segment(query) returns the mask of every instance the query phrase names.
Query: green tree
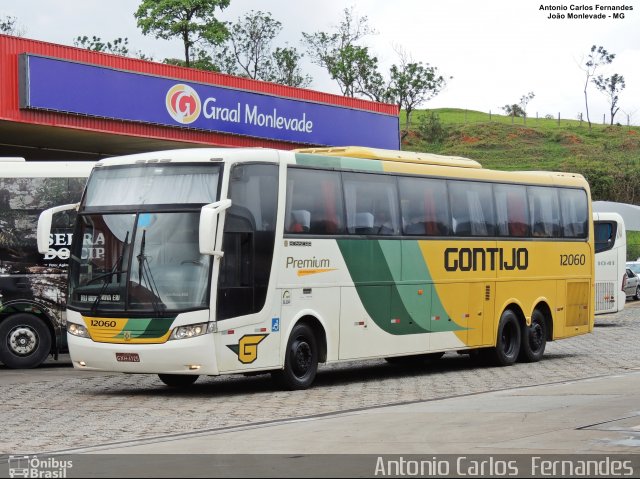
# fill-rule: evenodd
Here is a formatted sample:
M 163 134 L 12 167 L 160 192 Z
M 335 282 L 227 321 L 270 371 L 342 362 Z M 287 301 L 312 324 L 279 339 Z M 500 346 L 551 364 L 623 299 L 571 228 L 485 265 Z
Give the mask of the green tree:
M 228 33 L 225 23 L 215 18 L 216 9 L 222 10 L 230 5 L 230 0 L 143 0 L 134 15 L 137 20 L 137 24 L 144 35 L 154 34 L 156 38 L 165 39 L 180 38 L 184 44 L 185 66 L 190 67 L 192 58 L 192 48 L 201 41 L 205 41 L 210 44 L 219 45 L 226 39 Z
M 610 105 L 610 115 L 611 119 L 610 124 L 613 125 L 615 116 L 621 107 L 618 106 L 619 94 L 626 86 L 625 81 L 623 76 L 616 73 L 609 77 L 605 78 L 601 75 L 593 79 L 593 82 L 600 91 L 607 96 L 608 101 Z
M 100 37 L 94 36 L 90 38 L 87 36 L 79 36 L 74 39 L 73 45 L 77 47 L 89 50 L 114 54 L 124 56 L 129 56 L 128 38 L 116 38 L 113 42 L 109 41 L 103 41 Z
M 583 68 L 582 68 L 586 75 L 584 90 L 585 105 L 588 124 L 590 130 L 592 126 L 589 115 L 587 90 L 591 79 L 595 74 L 598 67 L 611 63 L 615 57 L 615 54 L 610 54 L 604 47 L 593 45 Z
M 508 104 L 500 108 L 505 111 L 505 114 L 509 116 L 520 117 L 524 116 L 526 114 L 525 112 L 519 104 L 512 104 L 510 105 Z
M 532 91 L 527 94 L 521 96 L 519 105 L 523 113 L 523 117 L 527 115 L 526 111 L 528 103 L 535 97 L 534 91 L 533 93 Z
M 254 79 L 266 80 L 270 75 L 272 67 L 272 42 L 282 29 L 282 23 L 272 18 L 271 14 L 267 13 L 251 11 L 243 19 L 241 18 L 229 28 L 229 36 L 224 46 L 217 55 L 218 62 L 226 73 L 239 75 Z
M 302 73 L 300 65 L 302 54 L 298 52 L 296 48 L 290 47 L 277 47 L 272 55 L 273 59 L 272 72 L 270 81 L 277 83 L 294 87 L 308 87 L 311 83 L 311 78 L 309 75 Z
M 188 65 L 185 60 L 176 58 L 164 58 L 163 63 L 171 65 L 186 67 L 209 71 L 220 72 L 221 70 L 212 57 L 212 56 L 203 49 L 198 48 L 194 48 L 191 53 L 191 58 Z
M 366 76 L 377 70 L 377 58 L 369 54 L 368 48 L 356 44 L 363 37 L 374 32 L 368 25 L 367 17 L 355 18 L 352 9 L 344 9 L 344 17 L 334 32 L 303 33 L 303 41 L 312 62 L 327 70 L 331 78 L 337 82 L 343 95 L 353 97 L 357 93 L 365 93 L 369 80 Z
M 522 95 L 518 104 L 508 104 L 502 107 L 501 107 L 505 112 L 505 114 L 509 116 L 520 117 L 526 117 L 527 115 L 526 111 L 528 103 L 536 96 L 533 92 L 529 92 L 528 94 Z
M 0 33 L 15 36 L 23 36 L 25 32 L 24 29 L 18 26 L 16 17 L 6 16 L 2 19 L 0 19 Z
M 223 72 L 255 79 L 283 84 L 296 87 L 307 86 L 311 81 L 310 77 L 301 72 L 300 63 L 302 56 L 294 47 L 277 47 L 273 50 L 273 42 L 282 30 L 282 24 L 268 13 L 252 11 L 243 18 L 239 18 L 237 22 L 230 27 L 228 39 L 215 55 L 215 63 Z
M 447 80 L 443 75 L 439 74 L 438 68 L 419 62 L 413 62 L 404 52 L 400 52 L 400 64 L 392 66 L 390 70 L 390 80 L 387 95 L 388 100 L 398 104 L 400 108 L 405 110 L 406 114 L 406 129 L 408 129 L 411 123 L 411 114 L 417 107 L 433 98 L 446 86 Z

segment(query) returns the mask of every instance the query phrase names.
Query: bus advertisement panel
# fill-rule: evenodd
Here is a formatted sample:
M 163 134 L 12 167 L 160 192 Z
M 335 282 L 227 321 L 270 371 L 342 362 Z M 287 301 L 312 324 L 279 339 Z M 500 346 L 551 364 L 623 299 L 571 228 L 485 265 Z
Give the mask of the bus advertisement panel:
M 369 358 L 411 362 L 438 358 L 448 351 L 468 353 L 498 365 L 541 360 L 547 342 L 593 331 L 593 228 L 589 187 L 583 176 L 565 173 L 488 171 L 472 160 L 426 154 L 359 148 L 300 151 L 195 149 L 134 155 L 100 161 L 93 170 L 77 216 L 76 235 L 83 239 L 72 244 L 69 278 L 68 339 L 74 368 L 156 374 L 169 386 L 189 386 L 201 375 L 269 372 L 287 390 L 310 387 L 320 363 Z M 37 244 L 46 250 L 51 210 L 41 216 Z
M 66 276 L 76 212 L 57 215 L 50 231 L 45 252 L 39 254 L 36 243 L 36 230 L 39 214 L 44 210 L 60 203 L 79 202 L 92 162 L 26 162 L 22 159 L 0 160 L 0 362 L 11 368 L 30 368 L 38 366 L 51 354 L 57 357 L 58 353 L 66 349 L 65 319 L 66 297 Z

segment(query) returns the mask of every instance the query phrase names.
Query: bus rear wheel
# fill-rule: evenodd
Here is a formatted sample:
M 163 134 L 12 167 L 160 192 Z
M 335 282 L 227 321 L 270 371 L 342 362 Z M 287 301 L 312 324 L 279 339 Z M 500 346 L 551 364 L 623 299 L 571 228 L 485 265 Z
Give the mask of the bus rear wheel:
M 168 374 L 158 374 L 159 379 L 166 385 L 173 388 L 183 388 L 188 387 L 195 383 L 199 376 L 197 375 L 190 375 Z
M 42 320 L 32 314 L 20 313 L 12 316 L 0 323 L 0 362 L 13 369 L 24 369 L 37 367 L 44 362 L 51 351 L 52 338 L 48 327 Z
M 521 345 L 521 331 L 518 318 L 512 310 L 505 310 L 502 315 L 498 326 L 496 346 L 488 350 L 490 362 L 499 366 L 505 366 L 512 365 L 518 358 Z
M 314 334 L 312 328 L 305 324 L 297 324 L 293 329 L 287 344 L 285 355 L 284 369 L 272 373 L 273 378 L 280 387 L 289 390 L 299 390 L 308 388 L 313 382 L 317 373 L 318 361 L 318 351 L 317 342 Z
M 519 360 L 523 362 L 536 362 L 541 360 L 545 351 L 547 335 L 547 327 L 544 315 L 539 310 L 535 310 L 532 315 L 531 320 L 531 325 L 524 329 L 522 337 L 522 342 L 519 356 Z

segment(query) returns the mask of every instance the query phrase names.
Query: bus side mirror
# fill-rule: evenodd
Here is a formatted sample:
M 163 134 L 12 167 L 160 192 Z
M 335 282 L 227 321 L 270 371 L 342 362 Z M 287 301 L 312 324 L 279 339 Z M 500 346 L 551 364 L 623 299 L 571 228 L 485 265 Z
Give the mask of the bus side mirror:
M 74 204 L 69 204 L 55 207 L 45 210 L 40 214 L 37 227 L 37 245 L 39 253 L 46 254 L 49 250 L 49 239 L 53 215 L 60 212 L 79 208 L 79 202 Z
M 219 214 L 229 208 L 232 203 L 230 199 L 226 199 L 203 206 L 201 210 L 199 228 L 199 248 L 201 254 L 220 256 L 224 255 L 220 250 L 216 250 L 216 240 Z

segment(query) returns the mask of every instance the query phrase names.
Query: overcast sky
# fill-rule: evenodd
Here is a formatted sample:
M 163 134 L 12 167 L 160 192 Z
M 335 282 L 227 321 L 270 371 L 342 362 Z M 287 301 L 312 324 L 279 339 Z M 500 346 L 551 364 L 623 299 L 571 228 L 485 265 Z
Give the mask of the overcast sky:
M 551 0 L 459 0 L 357 0 L 347 3 L 342 0 L 307 1 L 303 0 L 231 0 L 231 6 L 220 14 L 219 19 L 233 21 L 251 10 L 268 11 L 283 24 L 283 31 L 275 42 L 301 48 L 301 32 L 329 31 L 338 24 L 345 6 L 354 6 L 356 14 L 368 17 L 370 26 L 378 32 L 366 38 L 365 43 L 377 55 L 384 72 L 398 60 L 394 48 L 400 46 L 415 59 L 436 66 L 447 76 L 453 76 L 444 92 L 422 107 L 453 107 L 502 113 L 501 105 L 518 102 L 521 96 L 531 91 L 536 95 L 527 108 L 530 116 L 562 113 L 562 118 L 576 118 L 584 109 L 583 89 L 586 75 L 580 68 L 592 44 L 601 45 L 617 55 L 613 64 L 598 71 L 606 76 L 616 73 L 624 75 L 627 86 L 620 96 L 621 111 L 615 120 L 626 124 L 625 112 L 630 114 L 632 123 L 640 125 L 640 3 L 636 0 L 585 0 L 574 4 L 594 7 L 598 4 L 632 6 L 633 10 L 624 12 L 625 19 L 548 19 L 549 11 L 539 11 L 541 5 L 563 5 L 570 9 L 573 1 Z M 0 18 L 8 15 L 15 16 L 26 37 L 70 45 L 78 35 L 99 36 L 105 41 L 127 36 L 132 50 L 140 50 L 160 61 L 166 57 L 182 57 L 182 43 L 178 40 L 166 41 L 143 36 L 137 27 L 133 14 L 139 4 L 139 0 L 0 0 Z M 319 67 L 306 63 L 304 70 L 314 78 L 311 88 L 336 93 L 340 90 Z M 601 122 L 603 113 L 608 113 L 609 107 L 605 97 L 591 85 L 589 100 L 592 121 Z

